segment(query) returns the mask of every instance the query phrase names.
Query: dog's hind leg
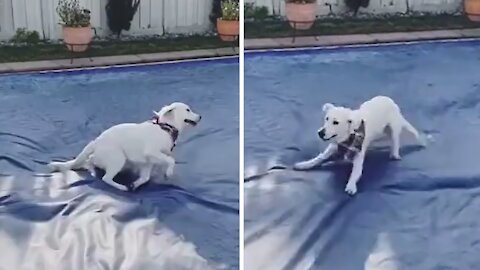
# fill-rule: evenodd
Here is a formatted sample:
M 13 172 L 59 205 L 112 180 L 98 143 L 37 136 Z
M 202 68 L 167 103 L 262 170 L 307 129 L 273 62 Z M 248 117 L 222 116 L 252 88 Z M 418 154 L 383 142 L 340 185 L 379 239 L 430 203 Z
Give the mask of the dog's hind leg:
M 84 166 L 93 177 L 97 177 L 97 174 L 95 170 L 95 166 L 93 164 L 91 158 L 92 160 L 91 156 L 85 163 Z
M 131 188 L 134 190 L 136 189 L 147 182 L 148 182 L 149 179 L 151 175 L 151 173 L 153 166 L 150 164 L 148 164 L 141 168 L 139 178 L 133 183 Z
M 431 139 L 431 136 L 429 135 L 419 133 L 416 128 L 412 125 L 402 116 L 401 116 L 403 123 L 403 127 L 407 130 L 414 135 L 419 145 L 423 147 L 426 147 L 428 143 L 428 140 Z
M 392 159 L 399 160 L 401 159 L 400 154 L 400 137 L 403 125 L 403 123 L 399 121 L 391 121 L 393 122 L 389 123 L 390 131 L 391 143 L 391 147 L 390 156 Z
M 416 139 L 420 142 L 421 142 L 421 137 L 418 131 L 402 116 L 401 117 L 403 123 L 403 127 L 415 136 Z
M 120 190 L 126 191 L 128 190 L 126 186 L 120 184 L 113 181 L 113 178 L 121 171 L 125 164 L 126 160 L 122 152 L 119 153 L 111 153 L 111 155 L 109 155 L 107 165 L 106 163 L 104 167 L 105 171 L 105 174 L 102 179 L 104 182 Z

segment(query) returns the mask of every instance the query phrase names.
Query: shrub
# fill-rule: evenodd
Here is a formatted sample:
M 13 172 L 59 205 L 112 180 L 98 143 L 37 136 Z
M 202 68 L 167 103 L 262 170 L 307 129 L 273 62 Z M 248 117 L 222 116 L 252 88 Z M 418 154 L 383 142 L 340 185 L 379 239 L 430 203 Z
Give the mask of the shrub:
M 131 21 L 132 21 L 138 9 L 141 0 L 109 0 L 106 6 L 106 11 L 109 29 L 119 37 L 123 30 L 127 31 L 130 30 L 131 25 Z
M 245 18 L 251 18 L 257 20 L 263 20 L 268 17 L 269 13 L 268 8 L 264 6 L 255 6 L 254 3 L 245 3 L 245 7 L 244 10 L 245 14 Z
M 238 0 L 237 1 L 233 0 L 213 0 L 212 5 L 212 10 L 210 16 L 210 21 L 215 24 L 218 18 L 222 17 L 221 18 L 225 20 L 239 20 L 239 5 Z M 235 19 L 227 19 L 229 18 L 237 18 Z
M 17 43 L 36 44 L 40 42 L 40 36 L 38 32 L 36 31 L 28 31 L 27 29 L 23 28 L 18 28 L 15 35 L 11 38 L 10 42 L 15 43 Z
M 70 27 L 86 27 L 90 25 L 90 11 L 87 9 L 81 8 L 78 0 L 59 0 L 56 10 L 60 18 L 62 25 Z
M 221 2 L 222 20 L 233 21 L 238 21 L 239 19 L 239 2 L 235 0 L 225 0 Z

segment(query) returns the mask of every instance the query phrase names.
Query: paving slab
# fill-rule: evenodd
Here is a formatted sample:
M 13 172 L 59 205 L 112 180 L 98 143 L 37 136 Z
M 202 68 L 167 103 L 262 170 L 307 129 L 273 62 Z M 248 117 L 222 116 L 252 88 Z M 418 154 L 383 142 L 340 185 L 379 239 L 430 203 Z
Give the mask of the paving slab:
M 141 62 L 141 59 L 136 55 L 123 55 L 119 56 L 111 56 L 97 57 L 93 59 L 93 64 L 96 66 L 104 66 L 115 65 L 128 64 Z
M 217 54 L 215 50 L 197 50 L 193 51 L 175 52 L 169 53 L 169 56 L 176 60 L 179 59 L 189 59 L 196 58 L 209 57 L 213 57 L 217 56 Z
M 438 30 L 434 31 L 424 31 L 412 32 L 412 36 L 416 37 L 418 41 L 419 40 L 438 39 L 444 39 L 459 38 L 464 37 L 456 30 Z
M 0 64 L 0 74 L 2 73 L 6 73 L 14 71 L 11 68 L 11 67 L 6 64 Z
M 480 37 L 480 28 L 476 28 L 478 29 L 467 29 L 457 30 L 457 32 L 464 37 Z
M 5 65 L 9 67 L 11 71 L 22 70 L 28 70 L 33 71 L 50 69 L 57 68 L 57 64 L 56 64 L 51 61 L 33 61 L 29 62 L 24 62 L 6 63 Z
M 318 37 L 312 36 L 306 36 L 302 37 L 296 37 L 294 43 L 292 37 L 274 39 L 277 43 L 277 47 L 302 47 L 317 46 L 321 43 Z
M 363 43 L 371 43 L 375 41 L 373 37 L 367 34 L 356 34 L 354 35 L 342 35 L 324 36 L 320 36 L 319 39 L 321 41 L 327 45 L 347 45 Z
M 232 47 L 230 48 L 225 48 L 215 49 L 216 55 L 217 56 L 234 56 L 239 54 L 239 48 L 237 47 Z
M 156 62 L 169 61 L 181 59 L 191 59 L 212 57 L 223 56 L 238 55 L 238 51 L 234 52 L 232 48 L 223 48 L 219 49 L 210 49 L 190 51 L 178 52 L 168 52 L 148 54 L 141 54 L 137 55 L 141 60 L 143 62 Z
M 245 49 L 246 48 L 253 49 L 272 48 L 278 47 L 279 45 L 276 39 L 266 38 L 262 39 L 246 39 L 244 42 Z
M 169 61 L 174 59 L 174 58 L 170 53 L 166 53 L 165 52 L 161 53 L 143 54 L 138 54 L 137 57 L 141 59 L 142 62 L 150 62 Z
M 412 32 L 397 32 L 393 33 L 389 33 L 373 34 L 369 34 L 370 37 L 374 39 L 375 42 L 392 42 L 407 41 L 418 40 L 419 38 Z

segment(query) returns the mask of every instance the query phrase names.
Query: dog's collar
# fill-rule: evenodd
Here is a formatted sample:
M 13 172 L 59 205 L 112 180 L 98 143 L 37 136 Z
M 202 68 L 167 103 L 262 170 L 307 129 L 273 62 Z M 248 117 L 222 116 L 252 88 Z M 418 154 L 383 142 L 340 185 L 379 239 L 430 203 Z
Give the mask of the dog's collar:
M 172 150 L 176 145 L 176 141 L 178 137 L 179 132 L 178 129 L 171 125 L 167 123 L 163 122 L 159 122 L 159 118 L 157 117 L 153 117 L 152 120 L 152 124 L 157 125 L 163 130 L 167 132 L 171 137 L 173 145 L 171 149 Z
M 343 156 L 345 160 L 352 160 L 360 151 L 361 153 L 363 143 L 365 136 L 365 125 L 364 120 L 362 120 L 360 126 L 356 129 L 349 136 L 345 141 L 338 143 L 339 149 L 339 154 Z

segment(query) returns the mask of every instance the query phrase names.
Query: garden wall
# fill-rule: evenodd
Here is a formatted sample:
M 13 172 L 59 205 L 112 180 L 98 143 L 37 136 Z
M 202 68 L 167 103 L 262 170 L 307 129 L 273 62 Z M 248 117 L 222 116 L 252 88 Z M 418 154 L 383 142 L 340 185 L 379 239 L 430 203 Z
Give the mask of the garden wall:
M 165 33 L 194 33 L 203 32 L 209 29 L 210 25 L 209 18 L 212 0 L 141 0 L 139 9 L 132 23 L 131 30 L 124 34 L 139 35 L 162 35 Z M 58 23 L 59 19 L 55 11 L 58 0 L 0 0 L 0 40 L 10 39 L 18 28 L 25 28 L 39 32 L 41 36 L 47 39 L 60 39 L 62 36 L 61 27 Z M 99 35 L 107 35 L 109 32 L 105 10 L 107 0 L 81 0 L 82 5 L 92 11 L 92 25 L 96 28 Z

